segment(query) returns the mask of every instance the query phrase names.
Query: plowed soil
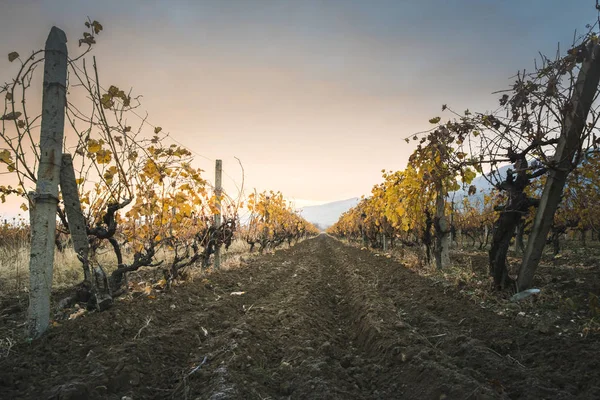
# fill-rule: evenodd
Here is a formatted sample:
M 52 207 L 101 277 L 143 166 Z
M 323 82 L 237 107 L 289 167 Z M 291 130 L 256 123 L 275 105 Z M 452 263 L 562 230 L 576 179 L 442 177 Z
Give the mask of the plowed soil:
M 192 282 L 151 298 L 143 297 L 117 304 L 106 312 L 89 314 L 54 328 L 42 339 L 13 347 L 9 355 L 0 361 L 0 399 L 125 399 L 252 399 L 542 399 L 600 399 L 600 347 L 597 339 L 564 337 L 525 328 L 456 294 L 452 289 L 442 289 L 390 259 L 347 246 L 324 234 L 283 251 L 250 260 L 243 268 L 212 273 L 207 280 Z

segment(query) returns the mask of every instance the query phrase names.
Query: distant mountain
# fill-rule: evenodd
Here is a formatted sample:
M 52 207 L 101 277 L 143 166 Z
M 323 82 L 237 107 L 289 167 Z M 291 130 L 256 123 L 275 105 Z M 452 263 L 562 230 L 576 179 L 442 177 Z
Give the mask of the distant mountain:
M 479 201 L 479 205 L 483 205 L 484 194 L 489 194 L 494 187 L 485 177 L 480 175 L 475 178 L 469 186 L 474 185 L 477 189 L 476 195 L 469 196 L 467 190 L 460 189 L 460 190 L 454 192 L 450 192 L 447 201 L 454 200 L 456 206 L 459 210 L 461 207 L 463 197 L 468 197 L 471 204 L 475 204 Z M 510 165 L 506 165 L 498 169 L 498 176 L 504 178 L 506 177 L 509 169 L 514 168 Z M 497 179 L 490 178 L 493 183 Z
M 360 198 L 359 197 L 313 206 L 307 206 L 300 209 L 301 213 L 301 216 L 310 222 L 317 225 L 321 228 L 327 228 L 337 222 L 342 213 L 347 211 L 358 204 Z

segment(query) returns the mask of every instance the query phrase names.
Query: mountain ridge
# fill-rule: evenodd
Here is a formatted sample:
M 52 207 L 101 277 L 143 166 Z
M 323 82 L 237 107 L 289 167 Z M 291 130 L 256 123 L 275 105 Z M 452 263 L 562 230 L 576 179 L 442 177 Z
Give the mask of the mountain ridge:
M 348 199 L 335 201 L 319 205 L 300 207 L 300 215 L 308 221 L 314 224 L 321 229 L 325 229 L 337 222 L 342 213 L 357 205 L 360 200 L 359 196 Z

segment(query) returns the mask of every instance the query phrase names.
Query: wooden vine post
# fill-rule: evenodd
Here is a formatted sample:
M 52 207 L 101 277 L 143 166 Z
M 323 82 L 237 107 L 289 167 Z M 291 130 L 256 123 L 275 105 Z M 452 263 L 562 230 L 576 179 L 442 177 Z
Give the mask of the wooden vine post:
M 56 223 L 56 213 L 58 201 L 58 188 L 62 158 L 62 150 L 66 101 L 67 57 L 66 34 L 54 26 L 50 32 L 45 45 L 45 53 L 41 127 L 40 140 L 40 161 L 37 175 L 36 192 L 29 192 L 30 204 L 31 236 L 30 268 L 30 282 L 28 320 L 27 328 L 29 337 L 36 338 L 43 334 L 49 326 L 50 314 L 50 296 L 52 284 Z

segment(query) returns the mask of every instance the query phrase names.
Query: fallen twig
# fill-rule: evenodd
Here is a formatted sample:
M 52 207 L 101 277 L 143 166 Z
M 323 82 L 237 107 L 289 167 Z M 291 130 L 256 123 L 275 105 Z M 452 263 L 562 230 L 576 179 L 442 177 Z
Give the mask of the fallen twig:
M 507 358 L 521 367 L 521 368 L 526 369 L 527 367 L 525 366 L 520 362 L 509 354 L 508 353 Z
M 10 354 L 11 350 L 15 343 L 11 338 L 7 337 L 4 339 L 0 339 L 0 349 L 6 347 L 6 353 L 2 355 L 7 358 Z M 6 346 L 5 344 L 6 342 Z
M 483 347 L 487 350 L 491 352 L 501 358 L 503 358 L 503 356 L 494 350 L 488 347 Z
M 144 325 L 140 328 L 138 332 L 134 337 L 133 339 L 135 340 L 139 338 L 143 329 L 147 328 L 149 325 L 152 319 L 152 317 L 148 317 L 146 320 Z
M 473 390 L 466 398 L 465 396 L 465 400 L 469 399 L 475 395 L 477 391 L 481 388 L 481 385 L 478 386 L 474 389 L 476 390 Z
M 194 368 L 188 373 L 188 377 L 197 371 L 201 368 L 201 366 L 205 364 L 207 360 L 207 356 L 205 356 L 200 364 Z
M 426 338 L 435 338 L 442 337 L 447 335 L 447 333 L 443 333 L 444 334 L 432 335 L 434 336 L 429 336 Z

